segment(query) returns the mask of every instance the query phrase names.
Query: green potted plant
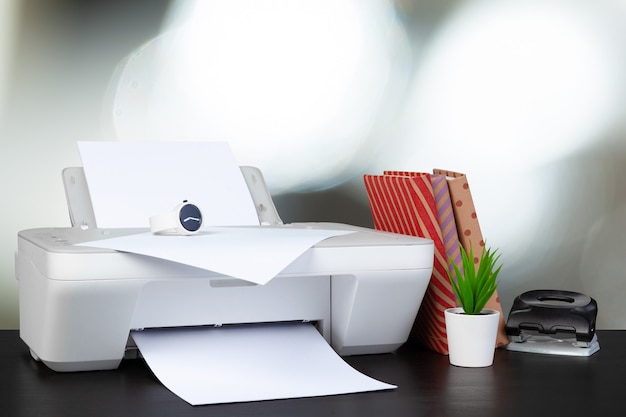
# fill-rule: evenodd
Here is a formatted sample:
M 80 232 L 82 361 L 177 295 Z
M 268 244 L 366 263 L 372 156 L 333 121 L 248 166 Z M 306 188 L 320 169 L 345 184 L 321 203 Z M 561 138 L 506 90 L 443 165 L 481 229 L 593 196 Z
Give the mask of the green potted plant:
M 473 250 L 470 246 L 469 255 L 461 246 L 462 264 L 462 270 L 454 263 L 453 273 L 448 272 L 449 278 L 460 307 L 446 309 L 445 316 L 450 361 L 452 365 L 468 367 L 479 367 L 490 366 L 493 362 L 499 319 L 499 311 L 484 308 L 487 302 L 495 292 L 499 283 L 497 278 L 503 265 L 497 266 L 500 256 L 496 250 L 491 251 L 484 246 L 478 263 L 475 267 Z

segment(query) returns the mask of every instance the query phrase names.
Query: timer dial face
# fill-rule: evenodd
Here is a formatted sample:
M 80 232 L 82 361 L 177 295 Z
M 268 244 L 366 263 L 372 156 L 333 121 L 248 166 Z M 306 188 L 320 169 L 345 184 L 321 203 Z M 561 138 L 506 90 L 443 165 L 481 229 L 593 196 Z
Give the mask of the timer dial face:
M 202 215 L 198 207 L 192 204 L 186 204 L 182 206 L 179 212 L 179 219 L 181 224 L 183 228 L 190 232 L 194 232 L 200 229 L 202 222 Z

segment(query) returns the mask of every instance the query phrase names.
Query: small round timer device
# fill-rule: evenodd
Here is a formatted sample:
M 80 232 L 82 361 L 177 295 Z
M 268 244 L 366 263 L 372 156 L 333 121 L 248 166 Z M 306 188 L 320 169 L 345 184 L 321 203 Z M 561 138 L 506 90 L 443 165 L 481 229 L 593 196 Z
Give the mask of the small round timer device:
M 191 235 L 197 232 L 201 228 L 202 222 L 202 215 L 200 210 L 196 205 L 185 200 L 170 212 L 152 216 L 149 218 L 151 231 L 156 234 L 175 235 Z

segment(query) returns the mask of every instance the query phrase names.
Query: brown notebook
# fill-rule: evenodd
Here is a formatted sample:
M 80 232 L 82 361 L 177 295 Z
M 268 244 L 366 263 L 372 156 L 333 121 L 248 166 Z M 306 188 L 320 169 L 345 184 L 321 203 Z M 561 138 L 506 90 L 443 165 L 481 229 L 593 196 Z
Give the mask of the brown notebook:
M 468 181 L 466 175 L 458 172 L 437 169 L 432 171 L 436 175 L 442 175 L 446 176 L 458 231 L 459 240 L 464 249 L 468 252 L 471 246 L 475 255 L 480 254 L 485 245 L 476 212 Z M 509 341 L 505 331 L 505 320 L 497 290 L 486 305 L 486 308 L 496 310 L 500 312 L 500 322 L 496 342 L 496 346 L 507 345 Z M 479 259 L 475 257 L 475 263 L 478 263 Z

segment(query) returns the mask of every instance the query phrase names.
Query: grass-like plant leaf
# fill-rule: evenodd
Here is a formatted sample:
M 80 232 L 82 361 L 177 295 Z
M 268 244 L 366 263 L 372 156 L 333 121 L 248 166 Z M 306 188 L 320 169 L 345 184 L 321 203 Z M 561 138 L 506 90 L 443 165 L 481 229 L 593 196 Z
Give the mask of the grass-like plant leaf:
M 478 268 L 475 267 L 473 250 L 471 245 L 469 255 L 461 245 L 462 264 L 463 272 L 453 261 L 454 275 L 448 272 L 454 293 L 466 314 L 480 314 L 487 302 L 495 292 L 499 283 L 497 278 L 502 266 L 495 267 L 500 257 L 496 250 L 492 251 L 483 247 L 482 253 L 479 262 Z

